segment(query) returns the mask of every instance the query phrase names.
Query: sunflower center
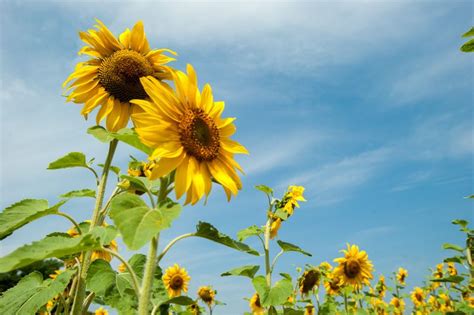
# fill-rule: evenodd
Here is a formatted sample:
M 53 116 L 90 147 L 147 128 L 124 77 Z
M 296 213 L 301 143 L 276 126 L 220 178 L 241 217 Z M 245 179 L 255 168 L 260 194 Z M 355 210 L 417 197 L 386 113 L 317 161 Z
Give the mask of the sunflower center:
M 219 131 L 213 119 L 206 114 L 202 109 L 190 109 L 185 112 L 179 125 L 180 140 L 186 152 L 200 161 L 209 161 L 213 160 L 218 156 L 220 145 Z
M 417 301 L 422 301 L 423 299 L 422 295 L 419 293 L 415 293 L 415 297 Z
M 181 289 L 184 281 L 182 277 L 178 275 L 174 275 L 176 276 L 173 276 L 170 282 L 170 285 L 171 289 L 176 290 Z
M 355 278 L 360 272 L 361 268 L 359 263 L 357 261 L 351 260 L 344 265 L 344 272 L 347 277 L 351 279 Z
M 260 299 L 258 295 L 257 296 L 255 300 L 255 306 L 257 307 L 261 307 Z
M 143 55 L 135 51 L 129 50 L 119 50 L 103 60 L 99 68 L 99 82 L 104 88 L 108 92 L 113 96 L 123 102 L 127 102 L 133 99 L 145 99 L 147 95 L 140 82 L 139 79 L 144 76 L 152 75 L 154 71 L 152 66 Z

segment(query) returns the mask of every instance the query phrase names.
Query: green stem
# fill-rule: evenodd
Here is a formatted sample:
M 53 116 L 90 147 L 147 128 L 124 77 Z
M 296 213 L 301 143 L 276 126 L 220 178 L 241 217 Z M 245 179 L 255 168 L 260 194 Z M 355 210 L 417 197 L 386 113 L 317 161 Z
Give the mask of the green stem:
M 266 279 L 268 287 L 271 287 L 271 271 L 272 273 L 270 262 L 269 245 L 270 235 L 271 221 L 272 221 L 271 217 L 269 217 L 265 226 L 264 243 L 265 263 Z
M 70 216 L 68 214 L 61 212 L 57 212 L 59 213 L 55 213 L 56 215 L 61 216 L 66 218 L 71 222 L 72 222 L 76 229 L 79 234 L 82 234 L 79 224 Z
M 106 248 L 101 249 L 107 252 L 121 261 L 125 266 L 129 272 L 131 276 L 132 280 L 132 282 L 136 295 L 139 300 L 140 296 L 140 290 L 138 278 L 132 267 L 130 265 L 118 252 Z
M 282 249 L 274 258 L 272 262 L 271 268 L 271 272 L 273 272 L 275 265 L 278 259 L 284 252 Z
M 188 234 L 184 234 L 177 237 L 168 243 L 168 245 L 166 246 L 158 257 L 157 259 L 157 263 L 159 263 L 161 260 L 175 243 L 176 243 L 180 240 L 181 240 L 185 238 L 191 237 L 195 235 L 194 233 L 186 233 Z
M 348 303 L 347 294 L 348 293 L 344 292 L 344 303 L 346 315 L 348 312 Z
M 97 225 L 99 217 L 100 211 L 102 207 L 107 180 L 110 167 L 118 142 L 119 141 L 115 139 L 110 142 L 108 154 L 105 162 L 101 178 L 98 186 L 97 191 L 96 201 L 90 226 L 90 231 Z M 83 257 L 81 265 L 81 271 L 78 279 L 76 292 L 73 305 L 72 312 L 73 315 L 78 315 L 82 313 L 82 307 L 84 302 L 86 291 L 85 289 L 86 283 L 85 283 L 87 275 L 91 260 L 92 251 L 88 251 L 83 253 Z

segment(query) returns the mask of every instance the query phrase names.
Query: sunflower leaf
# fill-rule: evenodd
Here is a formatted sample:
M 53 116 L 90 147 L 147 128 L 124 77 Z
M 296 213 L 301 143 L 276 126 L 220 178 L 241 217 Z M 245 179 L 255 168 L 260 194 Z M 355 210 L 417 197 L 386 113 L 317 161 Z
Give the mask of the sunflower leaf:
M 206 222 L 199 222 L 196 228 L 195 236 L 202 237 L 235 249 L 241 251 L 246 252 L 253 255 L 259 256 L 258 252 L 250 247 L 246 244 L 235 240 L 224 234 L 218 231 L 215 227 L 210 224 Z
M 0 313 L 5 315 L 10 314 L 34 314 L 44 305 L 50 300 L 51 300 L 65 289 L 76 270 L 66 270 L 57 276 L 55 280 L 47 279 L 43 281 L 42 276 L 39 272 L 33 272 L 26 276 L 14 287 L 3 293 L 3 294 L 0 298 Z
M 307 256 L 311 256 L 313 255 L 303 250 L 299 247 L 293 244 L 278 240 L 277 242 L 281 249 L 285 252 L 292 251 L 301 253 Z
M 449 249 L 454 250 L 459 252 L 463 252 L 465 250 L 462 247 L 457 245 L 448 243 L 444 243 L 443 245 L 443 249 Z
M 474 52 L 474 39 L 472 39 L 468 41 L 461 46 L 460 50 L 464 52 Z
M 195 303 L 195 301 L 189 297 L 185 296 L 177 296 L 179 297 L 175 297 L 161 303 L 161 305 L 164 304 L 173 304 L 187 306 L 185 305 L 190 305 Z
M 92 250 L 101 248 L 101 243 L 98 237 L 88 233 L 74 238 L 63 236 L 48 236 L 43 239 L 21 247 L 7 255 L 0 258 L 0 273 L 6 272 L 23 267 L 37 261 L 52 257 L 56 257 L 58 258 L 78 253 L 87 250 Z
M 47 200 L 41 199 L 25 199 L 6 208 L 0 215 L 0 240 L 6 237 L 16 230 L 32 221 L 47 215 L 57 213 L 59 209 L 66 201 L 62 201 L 50 208 Z
M 96 259 L 98 260 L 93 261 L 89 268 L 86 281 L 87 289 L 93 292 L 98 296 L 102 296 L 111 286 L 115 284 L 116 273 L 107 261 L 100 259 Z
M 255 187 L 256 189 L 261 191 L 270 196 L 274 195 L 273 194 L 273 189 L 265 185 L 256 185 Z
M 287 279 L 283 279 L 275 283 L 275 285 L 271 288 L 268 287 L 266 280 L 264 276 L 256 276 L 252 281 L 255 289 L 259 295 L 261 304 L 264 306 L 275 306 L 284 304 L 292 293 L 293 289 L 291 281 Z
M 258 271 L 260 267 L 259 265 L 245 265 L 247 266 L 242 266 L 228 271 L 221 274 L 221 276 L 243 276 L 248 277 L 252 279 Z
M 464 277 L 460 276 L 447 276 L 449 277 L 441 278 L 430 279 L 430 281 L 435 282 L 444 282 L 457 283 L 461 283 L 464 279 Z
M 237 238 L 239 241 L 243 241 L 249 237 L 253 236 L 257 236 L 263 234 L 264 232 L 264 230 L 262 228 L 255 225 L 253 225 L 249 227 L 239 231 L 237 234 Z
M 104 128 L 101 126 L 98 125 L 88 128 L 87 133 L 90 134 L 100 141 L 104 143 L 107 143 L 111 141 L 114 137 Z
M 69 199 L 74 198 L 88 197 L 95 198 L 96 196 L 95 191 L 90 189 L 83 189 L 81 190 L 77 190 L 71 191 L 67 193 L 60 195 L 61 198 Z
M 137 133 L 132 129 L 124 128 L 115 133 L 109 133 L 112 137 L 129 145 L 149 155 L 153 152 L 153 149 L 152 149 L 145 145 L 141 142 Z
M 88 168 L 89 166 L 87 165 L 86 158 L 84 154 L 80 152 L 71 152 L 64 156 L 49 164 L 47 169 L 59 169 L 77 167 L 83 167 Z
M 462 37 L 466 37 L 465 38 L 474 36 L 474 27 L 471 28 L 471 29 L 462 35 Z

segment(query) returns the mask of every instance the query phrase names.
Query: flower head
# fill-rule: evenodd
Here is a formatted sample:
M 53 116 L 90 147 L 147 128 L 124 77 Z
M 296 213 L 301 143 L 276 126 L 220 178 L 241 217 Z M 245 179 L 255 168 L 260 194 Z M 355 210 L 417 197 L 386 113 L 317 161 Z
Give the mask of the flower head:
M 155 179 L 166 175 L 175 170 L 175 192 L 178 199 L 186 193 L 186 203 L 196 204 L 204 195 L 208 196 L 211 190 L 213 180 L 222 185 L 229 201 L 242 187 L 241 181 L 235 170 L 242 171 L 241 167 L 234 159 L 234 154 L 248 154 L 247 149 L 229 138 L 237 131 L 233 123 L 236 118 L 220 118 L 224 108 L 224 103 L 214 101 L 210 85 L 206 84 L 201 92 L 198 87 L 196 74 L 192 66 L 188 65 L 187 74 L 177 71 L 173 76 L 177 92 L 170 89 L 158 80 L 152 77 L 141 78 L 140 80 L 151 100 L 133 100 L 132 103 L 138 105 L 143 112 L 132 115 L 138 135 L 144 144 L 154 149 L 149 160 L 157 160 L 156 164 L 151 173 L 150 179 Z
M 101 307 L 95 311 L 94 314 L 97 315 L 108 315 L 108 311 L 102 307 Z
M 174 59 L 165 55 L 165 52 L 175 55 L 173 51 L 166 49 L 151 50 L 144 32 L 143 23 L 139 20 L 131 30 L 127 29 L 117 38 L 111 32 L 101 21 L 97 20 L 96 28 L 79 33 L 81 40 L 87 44 L 79 51 L 79 55 L 85 54 L 90 56 L 89 60 L 78 63 L 74 71 L 62 85 L 71 91 L 66 100 L 85 105 L 80 113 L 86 117 L 95 108 L 100 107 L 96 119 L 97 125 L 106 117 L 106 129 L 116 131 L 126 126 L 132 113 L 138 109 L 129 102 L 133 99 L 147 99 L 148 97 L 140 82 L 140 77 L 151 76 L 158 80 L 171 79 L 172 68 L 165 65 Z
M 341 278 L 337 275 L 336 275 L 332 272 L 327 275 L 327 278 L 325 282 L 324 280 L 324 286 L 327 293 L 327 294 L 331 295 L 335 295 L 339 294 L 340 290 L 342 287 L 341 282 Z
M 118 266 L 118 270 L 120 273 L 124 273 L 123 272 L 127 271 L 126 265 L 123 263 L 122 263 Z
M 211 288 L 212 287 L 206 286 L 201 286 L 198 290 L 198 295 L 201 300 L 207 304 L 210 305 L 214 303 L 216 291 Z
M 272 224 L 271 222 L 270 231 L 270 239 L 274 239 L 276 237 L 281 226 L 282 221 L 281 218 L 274 218 Z
M 395 314 L 403 314 L 404 308 L 405 308 L 405 304 L 404 300 L 397 297 L 393 297 L 390 302 L 390 305 L 393 305 L 395 309 Z
M 420 306 L 424 305 L 425 301 L 425 294 L 423 290 L 419 287 L 415 287 L 413 291 L 411 293 L 411 299 L 413 302 L 415 306 Z
M 188 288 L 188 284 L 191 279 L 185 269 L 180 267 L 177 263 L 167 269 L 165 273 L 162 278 L 162 279 L 170 297 L 175 297 L 180 296 L 182 291 L 187 293 Z
M 314 315 L 315 313 L 315 309 L 313 305 L 311 304 L 307 304 L 305 307 L 304 315 Z
M 405 269 L 400 267 L 398 270 L 396 277 L 397 281 L 402 285 L 405 285 L 405 281 L 408 274 L 408 271 Z
M 260 298 L 257 292 L 251 298 L 249 304 L 250 309 L 251 309 L 253 315 L 264 315 L 265 311 L 260 302 Z
M 307 294 L 319 285 L 321 275 L 320 271 L 316 268 L 311 268 L 313 269 L 306 270 L 300 278 L 299 281 L 299 288 L 300 292 L 303 296 Z
M 454 276 L 458 275 L 457 274 L 457 270 L 455 264 L 452 262 L 448 262 L 447 265 L 448 265 L 447 268 L 449 275 Z
M 379 296 L 379 297 L 383 298 L 385 295 L 385 294 L 387 287 L 385 283 L 385 277 L 382 275 L 381 275 L 378 282 L 376 286 L 376 291 Z
M 342 285 L 350 285 L 356 288 L 361 288 L 365 284 L 369 284 L 369 280 L 373 278 L 372 273 L 373 267 L 372 262 L 368 258 L 368 254 L 364 251 L 360 251 L 357 245 L 351 245 L 347 244 L 347 250 L 343 250 L 344 257 L 334 259 L 335 262 L 339 264 L 334 270 L 334 274 L 341 278 Z

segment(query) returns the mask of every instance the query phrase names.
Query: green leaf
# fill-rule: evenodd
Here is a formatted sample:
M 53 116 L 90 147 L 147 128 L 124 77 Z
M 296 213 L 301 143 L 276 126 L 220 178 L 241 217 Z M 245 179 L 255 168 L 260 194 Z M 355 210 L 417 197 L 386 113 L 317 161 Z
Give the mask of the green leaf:
M 447 276 L 449 277 L 441 278 L 430 279 L 430 281 L 435 282 L 444 282 L 457 283 L 461 283 L 464 279 L 464 277 L 460 276 Z
M 125 243 L 130 249 L 135 250 L 139 249 L 151 240 L 158 232 L 171 226 L 172 221 L 178 217 L 181 211 L 181 207 L 178 203 L 168 202 L 160 205 L 158 209 L 149 208 L 141 198 L 133 194 L 125 193 L 114 198 L 111 203 L 111 207 L 110 216 L 122 235 Z
M 256 185 L 255 187 L 256 189 L 261 191 L 270 196 L 273 195 L 273 189 L 265 185 Z
M 6 315 L 13 314 L 34 314 L 44 305 L 50 300 L 51 300 L 65 289 L 76 270 L 67 270 L 58 275 L 56 279 L 47 279 L 43 281 L 42 276 L 39 272 L 34 272 L 26 276 L 14 287 L 3 293 L 3 294 L 0 298 L 0 314 Z
M 472 39 L 462 45 L 460 49 L 461 51 L 466 52 L 473 52 L 474 50 L 474 39 Z
M 255 225 L 249 227 L 239 231 L 237 234 L 237 237 L 239 241 L 243 241 L 249 237 L 254 236 L 260 235 L 264 233 L 264 231 L 262 228 Z
M 98 238 L 90 234 L 85 234 L 80 236 L 72 238 L 64 236 L 49 236 L 43 239 L 21 247 L 6 256 L 0 258 L 0 273 L 10 271 L 30 264 L 34 262 L 48 258 L 55 257 L 59 258 L 65 256 L 75 254 L 87 250 L 92 250 L 101 248 L 100 241 Z
M 293 244 L 278 240 L 277 242 L 281 249 L 286 252 L 290 251 L 297 252 L 301 253 L 307 256 L 311 256 L 313 255 L 303 250 L 299 247 Z
M 173 304 L 187 306 L 185 305 L 190 305 L 195 303 L 195 301 L 189 297 L 185 296 L 179 296 L 170 299 L 160 304 Z
M 129 180 L 132 186 L 131 188 L 140 190 L 144 192 L 148 191 L 150 192 L 155 188 L 159 187 L 160 183 L 160 180 L 149 180 L 148 178 L 144 177 L 137 177 L 125 175 L 121 175 L 120 178 Z
M 255 289 L 260 297 L 260 301 L 263 306 L 276 306 L 284 304 L 293 291 L 292 285 L 291 281 L 287 279 L 283 279 L 279 281 L 270 289 L 267 284 L 266 280 L 264 276 L 256 276 L 252 281 Z
M 470 199 L 474 199 L 474 195 L 470 195 L 463 198 Z
M 275 211 L 274 215 L 279 218 L 283 220 L 284 220 L 288 219 L 289 215 L 288 212 L 286 212 L 283 208 L 279 208 Z
M 206 222 L 199 222 L 196 228 L 195 236 L 202 237 L 235 249 L 241 251 L 246 252 L 253 255 L 259 256 L 258 252 L 247 245 L 247 244 L 239 242 L 222 233 L 219 232 L 215 227 L 210 224 Z
M 260 267 L 261 266 L 255 265 L 245 265 L 247 266 L 242 266 L 228 271 L 221 274 L 221 276 L 244 276 L 248 277 L 252 279 L 258 271 Z
M 14 231 L 32 221 L 47 215 L 57 213 L 59 208 L 64 204 L 64 201 L 57 204 L 52 207 L 48 207 L 48 201 L 43 199 L 25 199 L 10 206 L 0 213 L 0 240 L 3 239 L 9 235 Z
M 97 126 L 90 127 L 87 131 L 88 134 L 90 134 L 100 141 L 104 143 L 108 143 L 109 142 L 114 138 L 106 129 L 101 126 L 97 125 Z
M 444 259 L 444 262 L 449 263 L 447 262 L 452 262 L 462 264 L 463 262 L 463 257 L 461 256 L 453 256 L 455 257 L 451 257 Z
M 290 308 L 284 308 L 284 310 L 283 314 L 286 315 L 304 315 L 304 311 L 302 310 L 297 310 Z
M 462 37 L 466 37 L 465 38 L 474 36 L 474 27 L 471 28 L 471 29 L 462 35 Z
M 49 164 L 47 169 L 59 169 L 77 167 L 83 167 L 87 168 L 89 167 L 86 162 L 86 158 L 84 154 L 80 152 L 71 152 L 55 161 Z
M 89 197 L 94 198 L 96 197 L 95 191 L 90 189 L 83 189 L 81 190 L 77 190 L 71 191 L 67 193 L 60 195 L 61 198 L 69 199 L 72 198 Z
M 134 130 L 130 129 L 124 128 L 115 133 L 110 133 L 111 136 L 118 140 L 128 144 L 129 145 L 149 155 L 153 152 L 153 149 L 143 144 L 140 140 L 138 135 Z
M 111 241 L 115 239 L 118 233 L 117 229 L 115 226 L 109 225 L 105 227 L 104 226 L 96 227 L 89 233 L 98 238 L 99 238 L 101 245 L 109 245 Z M 89 230 L 86 230 L 86 234 L 87 232 Z
M 292 278 L 290 274 L 286 273 L 280 273 L 280 275 L 284 278 L 289 280 L 292 281 Z
M 461 226 L 462 228 L 466 228 L 468 226 L 469 222 L 465 220 L 459 219 L 455 220 L 453 220 L 452 223 L 453 224 Z
M 109 168 L 109 169 L 117 175 L 119 175 L 121 170 L 120 169 L 119 167 L 111 165 Z M 96 165 L 103 168 L 104 166 L 104 164 L 98 164 Z
M 463 252 L 464 250 L 463 248 L 457 245 L 448 243 L 444 243 L 443 245 L 443 249 L 449 249 L 454 250 L 459 252 Z
M 93 292 L 98 296 L 102 296 L 111 286 L 115 284 L 116 273 L 107 261 L 100 259 L 96 259 L 98 260 L 93 261 L 89 268 L 86 281 L 87 289 Z

